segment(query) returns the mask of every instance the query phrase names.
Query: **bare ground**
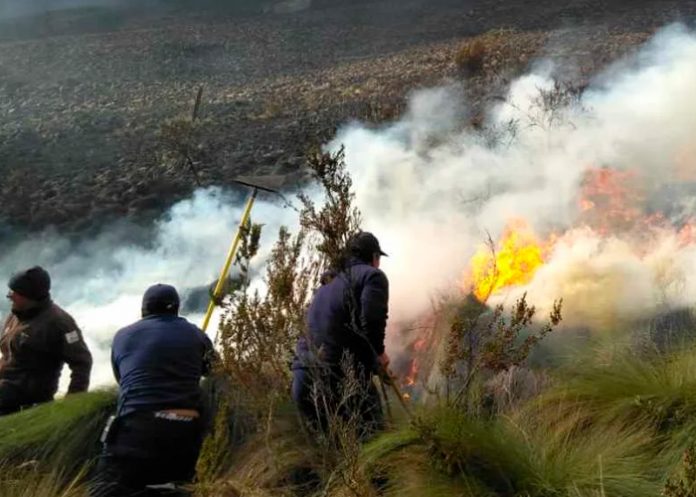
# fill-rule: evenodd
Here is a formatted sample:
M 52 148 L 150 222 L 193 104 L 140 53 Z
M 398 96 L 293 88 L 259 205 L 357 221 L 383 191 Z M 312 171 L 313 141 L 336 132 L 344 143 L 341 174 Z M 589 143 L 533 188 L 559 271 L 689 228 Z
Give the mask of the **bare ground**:
M 164 167 L 163 142 L 159 133 L 165 120 L 190 115 L 197 87 L 204 87 L 194 158 L 201 185 L 227 185 L 237 174 L 285 174 L 288 186 L 303 180 L 299 172 L 306 147 L 329 138 L 337 126 L 353 118 L 377 123 L 397 117 L 412 90 L 462 79 L 475 112 L 485 106 L 486 99 L 541 56 L 557 60 L 561 75 L 581 86 L 597 71 L 646 40 L 654 30 L 672 21 L 690 22 L 696 13 L 696 1 L 584 0 L 567 1 L 490 0 L 414 2 L 390 0 L 360 1 L 316 0 L 309 9 L 287 14 L 272 13 L 242 16 L 209 11 L 147 15 L 119 12 L 117 22 L 98 24 L 90 21 L 99 11 L 61 14 L 33 19 L 30 28 L 0 30 L 0 224 L 31 229 L 54 225 L 64 230 L 81 230 L 113 218 L 155 215 L 197 187 L 188 167 Z M 466 74 L 455 63 L 455 53 L 467 39 L 493 29 L 506 29 L 486 55 L 482 70 Z

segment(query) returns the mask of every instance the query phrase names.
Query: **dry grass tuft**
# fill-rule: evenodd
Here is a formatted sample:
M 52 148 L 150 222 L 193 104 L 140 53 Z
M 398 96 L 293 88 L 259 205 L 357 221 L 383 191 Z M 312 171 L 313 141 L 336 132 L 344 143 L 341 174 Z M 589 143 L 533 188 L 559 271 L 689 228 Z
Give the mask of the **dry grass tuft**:
M 479 72 L 483 69 L 485 59 L 489 49 L 482 39 L 478 37 L 466 42 L 455 54 L 455 62 L 459 68 L 466 71 L 471 74 L 475 74 Z

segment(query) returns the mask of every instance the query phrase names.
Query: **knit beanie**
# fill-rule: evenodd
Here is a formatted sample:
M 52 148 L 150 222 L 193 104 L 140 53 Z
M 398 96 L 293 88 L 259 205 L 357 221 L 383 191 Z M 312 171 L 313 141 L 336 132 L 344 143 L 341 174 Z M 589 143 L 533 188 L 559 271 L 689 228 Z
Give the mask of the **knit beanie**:
M 49 273 L 40 266 L 36 266 L 13 275 L 8 284 L 10 289 L 20 295 L 28 299 L 35 301 L 42 301 L 50 296 L 51 279 Z

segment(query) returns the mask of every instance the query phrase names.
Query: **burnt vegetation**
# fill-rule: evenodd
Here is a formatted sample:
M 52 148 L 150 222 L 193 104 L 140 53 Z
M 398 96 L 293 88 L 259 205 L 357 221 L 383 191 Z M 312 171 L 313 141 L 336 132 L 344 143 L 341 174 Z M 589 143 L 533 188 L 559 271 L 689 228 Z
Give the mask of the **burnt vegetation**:
M 305 157 L 285 145 L 274 149 L 276 142 L 292 142 L 305 133 L 330 134 L 337 121 L 358 116 L 379 124 L 400 114 L 404 88 L 428 78 L 412 74 L 389 84 L 413 59 L 447 74 L 465 74 L 473 84 L 486 85 L 521 67 L 547 41 L 544 33 L 493 30 L 460 43 L 437 46 L 411 58 L 382 57 L 380 70 L 356 87 L 353 72 L 321 73 L 315 81 L 294 80 L 286 86 L 252 82 L 212 81 L 209 103 L 190 115 L 191 98 L 200 84 L 198 72 L 187 83 L 165 92 L 173 108 L 161 109 L 147 84 L 132 91 L 114 89 L 115 111 L 95 110 L 92 103 L 66 115 L 71 126 L 114 133 L 129 150 L 121 161 L 133 199 L 153 192 L 148 182 L 163 181 L 171 198 L 239 171 L 237 165 L 251 158 L 252 167 L 271 167 L 289 173 L 303 166 L 321 197 L 298 196 L 299 231 L 281 228 L 266 259 L 260 257 L 262 226 L 251 221 L 245 228 L 236 262 L 241 271 L 218 302 L 222 315 L 216 340 L 220 354 L 214 377 L 205 385 L 214 408 L 210 429 L 199 461 L 197 482 L 188 490 L 198 496 L 353 497 L 687 497 L 696 495 L 696 466 L 693 445 L 696 427 L 696 349 L 689 343 L 663 351 L 641 342 L 640 347 L 605 344 L 559 366 L 540 367 L 531 356 L 550 338 L 564 339 L 562 303 L 559 299 L 543 317 L 524 295 L 514 301 L 489 306 L 488 299 L 455 293 L 433 306 L 434 322 L 424 334 L 432 341 L 429 376 L 411 387 L 406 410 L 394 391 L 383 389 L 383 400 L 389 407 L 389 429 L 366 442 L 359 439 L 357 421 L 328 412 L 329 428 L 322 437 L 300 425 L 288 395 L 294 344 L 305 329 L 305 310 L 324 270 L 340 266 L 342 249 L 362 223 L 342 151 L 314 150 Z M 0 418 L 0 496 L 85 497 L 84 483 L 95 460 L 99 432 L 114 403 L 114 392 L 94 392 Z M 6 115 L 18 116 L 16 128 L 5 122 L 3 157 L 19 157 L 4 173 L 0 194 L 33 197 L 23 179 L 32 176 L 33 158 L 63 164 L 69 155 L 52 157 L 47 150 L 64 138 L 84 140 L 85 135 L 47 121 L 33 129 L 30 108 L 40 108 L 57 86 L 60 95 L 101 95 L 105 82 L 55 80 L 45 88 L 22 93 L 29 83 L 16 74 L 0 82 L 1 90 L 23 102 L 7 104 Z M 554 111 L 578 100 L 583 82 L 542 91 L 540 106 L 545 111 L 530 125 L 549 126 L 562 117 Z M 158 45 L 161 49 L 200 61 L 209 55 L 232 49 L 233 43 L 193 38 Z M 62 204 L 61 193 L 69 181 L 58 176 L 38 179 L 46 205 Z M 241 154 L 222 143 L 242 127 L 255 148 Z M 94 175 L 93 186 L 107 189 L 121 172 L 106 170 Z M 77 203 L 54 214 L 67 222 L 80 207 Z M 361 393 L 348 376 L 343 402 Z M 368 74 L 373 65 L 348 64 L 359 74 Z M 26 149 L 39 142 L 46 148 L 27 158 Z M 251 279 L 252 269 L 263 266 L 261 281 Z M 480 129 L 487 139 L 495 140 L 494 130 Z M 334 114 L 327 118 L 316 111 L 324 106 Z M 290 121 L 295 132 L 278 132 Z M 156 69 L 172 77 L 171 69 L 161 65 Z M 21 214 L 9 205 L 3 213 Z M 514 52 L 521 43 L 528 51 Z
M 469 8 L 444 0 L 437 0 L 438 7 L 424 12 L 414 2 L 395 5 L 384 0 L 363 2 L 317 1 L 304 10 L 286 14 L 285 4 L 304 4 L 299 1 L 234 0 L 123 2 L 68 2 L 72 7 L 29 14 L 27 2 L 16 2 L 27 15 L 0 22 L 0 93 L 4 103 L 0 107 L 1 223 L 38 229 L 54 224 L 63 229 L 84 229 L 115 217 L 137 218 L 156 215 L 200 185 L 225 184 L 229 178 L 248 172 L 286 174 L 288 187 L 298 183 L 308 136 L 328 139 L 341 124 L 354 118 L 381 125 L 402 115 L 408 93 L 415 88 L 435 85 L 446 79 L 464 79 L 475 117 L 486 104 L 486 99 L 539 56 L 578 60 L 584 78 L 647 38 L 649 29 L 625 27 L 593 37 L 591 50 L 549 51 L 549 33 L 525 17 L 528 9 L 514 3 L 499 11 L 500 22 L 481 22 L 491 17 L 487 1 Z M 206 88 L 197 125 L 186 131 L 192 101 L 201 84 Z M 11 193 L 20 179 L 31 195 L 31 213 Z M 19 180 L 4 178 L 14 169 L 23 170 Z M 405 35 L 403 25 L 413 26 L 412 19 L 422 19 Z M 191 181 L 191 162 L 197 170 L 197 181 Z M 171 141 L 171 136 L 185 133 L 185 139 Z M 546 22 L 554 28 L 554 14 Z

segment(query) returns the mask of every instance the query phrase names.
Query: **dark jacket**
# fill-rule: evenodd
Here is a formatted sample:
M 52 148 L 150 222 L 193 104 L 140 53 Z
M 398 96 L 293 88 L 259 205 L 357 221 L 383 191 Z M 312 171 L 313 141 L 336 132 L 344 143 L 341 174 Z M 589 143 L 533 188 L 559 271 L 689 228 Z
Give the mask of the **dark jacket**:
M 331 281 L 318 289 L 310 305 L 307 316 L 308 334 L 299 341 L 294 367 L 308 366 L 318 356 L 321 361 L 331 365 L 338 365 L 346 352 L 350 353 L 358 364 L 372 372 L 376 371 L 378 356 L 384 353 L 384 342 L 388 311 L 388 279 L 382 271 L 356 259 L 351 259 L 345 271 L 339 274 Z
M 67 363 L 71 370 L 71 379 L 67 393 L 83 392 L 88 389 L 92 364 L 92 357 L 80 330 L 71 316 L 48 299 L 37 307 L 23 312 L 13 311 L 6 321 L 0 337 L 0 351 L 2 355 L 0 362 L 0 389 L 13 389 L 17 394 L 18 405 L 23 406 L 51 400 L 56 393 L 63 365 Z
M 157 314 L 148 316 L 133 324 L 117 332 L 113 341 L 111 358 L 114 374 L 119 386 L 119 414 L 123 415 L 138 411 L 155 411 L 163 409 L 200 409 L 201 395 L 199 384 L 201 377 L 208 374 L 213 351 L 212 342 L 200 329 L 183 318 L 172 315 Z

